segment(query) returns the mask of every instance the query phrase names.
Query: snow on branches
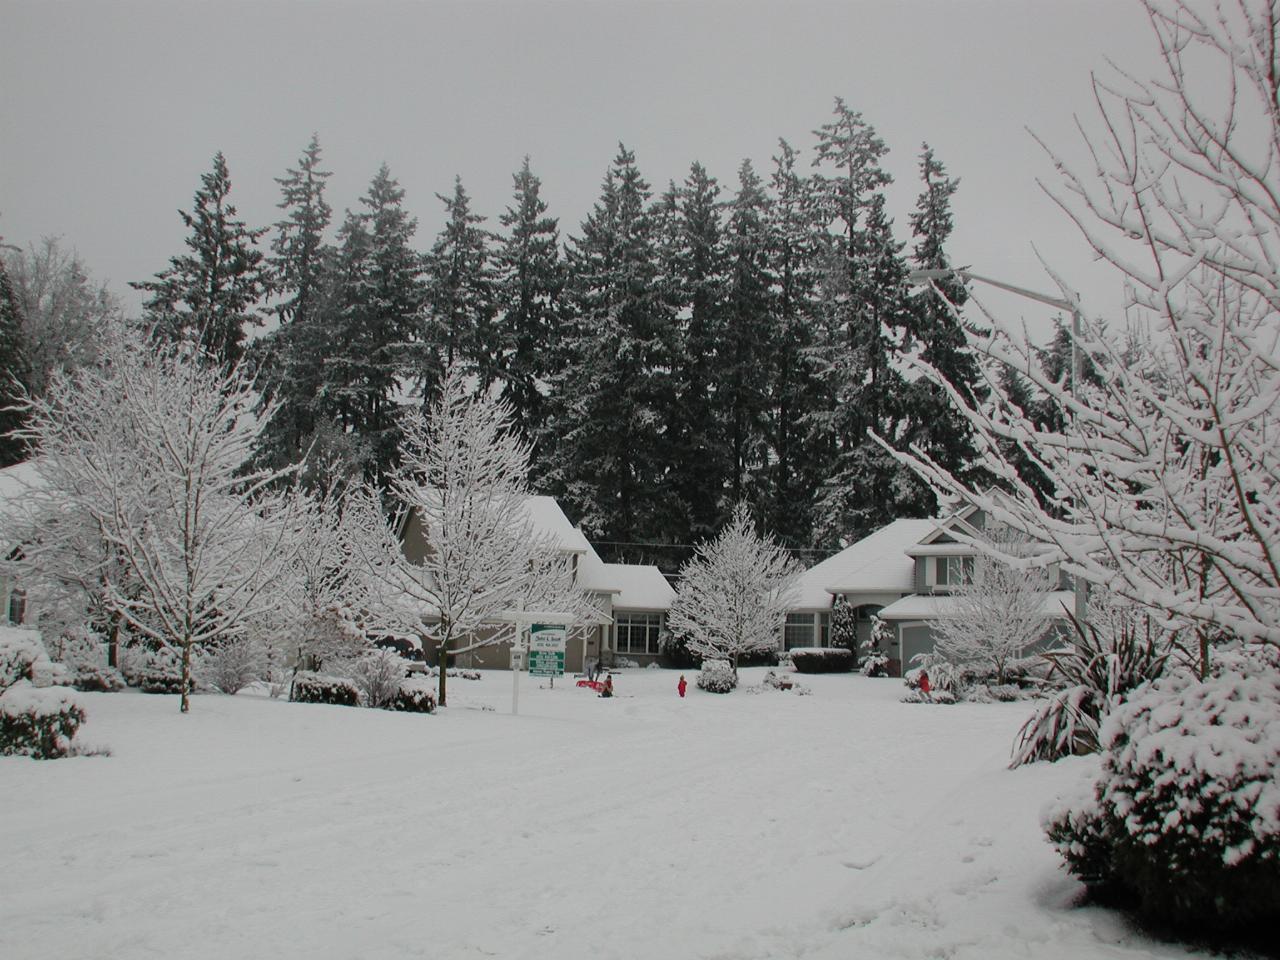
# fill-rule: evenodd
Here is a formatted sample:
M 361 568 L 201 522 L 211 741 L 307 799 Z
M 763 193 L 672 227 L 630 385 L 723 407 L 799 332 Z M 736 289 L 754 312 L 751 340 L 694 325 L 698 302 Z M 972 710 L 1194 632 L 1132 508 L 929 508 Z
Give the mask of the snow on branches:
M 1280 323 L 1280 130 L 1277 25 L 1274 6 L 1254 0 L 1213 6 L 1214 15 L 1189 0 L 1147 1 L 1148 12 L 1163 55 L 1164 76 L 1147 84 L 1123 75 L 1114 84 L 1095 79 L 1103 133 L 1089 141 L 1096 176 L 1079 176 L 1055 156 L 1066 182 L 1056 198 L 1096 251 L 1119 271 L 1131 298 L 1131 322 L 1143 335 L 1121 334 L 1085 317 L 1077 344 L 1100 376 L 1077 384 L 1050 378 L 1018 332 L 989 316 L 994 334 L 976 345 L 984 361 L 993 400 L 983 405 L 924 365 L 979 434 L 988 465 L 1011 496 L 973 489 L 918 451 L 899 455 L 942 492 L 957 494 L 1052 550 L 1065 570 L 1120 596 L 1161 611 L 1171 626 L 1191 625 L 1200 636 L 1203 671 L 1210 639 L 1223 633 L 1280 644 Z M 1029 381 L 1062 416 L 1036 418 L 1020 408 L 1000 386 L 1002 372 L 1011 369 Z M 1050 494 L 1043 500 L 1016 465 L 1024 456 L 1050 480 Z
M 783 548 L 756 533 L 746 504 L 738 504 L 729 523 L 715 539 L 699 545 L 695 555 L 681 570 L 679 585 L 667 623 L 674 634 L 686 637 L 689 651 L 698 657 L 729 660 L 735 670 L 741 656 L 777 648 L 799 567 Z
M 96 577 L 104 606 L 138 635 L 181 656 L 183 713 L 189 709 L 192 647 L 229 642 L 276 605 L 275 590 L 290 559 L 288 501 L 274 489 L 283 472 L 252 467 L 252 459 L 272 407 L 264 405 L 245 371 L 219 369 L 184 349 L 164 349 L 124 337 L 99 367 L 54 376 L 45 395 L 28 401 L 31 418 L 25 433 L 33 445 L 46 486 L 33 497 L 36 521 L 25 551 L 32 566 L 58 581 L 84 582 Z
M 455 367 L 443 378 L 440 397 L 426 416 L 414 411 L 402 419 L 401 465 L 390 478 L 391 495 L 402 505 L 400 514 L 387 521 L 374 491 L 364 491 L 351 516 L 361 536 L 354 546 L 367 572 L 387 591 L 400 593 L 416 608 L 416 628 L 436 646 L 442 667 L 448 655 L 509 639 L 500 614 L 518 607 L 585 611 L 585 603 L 563 556 L 558 556 L 553 543 L 535 529 L 529 509 L 527 483 L 529 446 L 511 430 L 512 413 L 508 404 L 486 393 L 470 396 L 462 371 Z M 408 562 L 399 541 L 407 523 L 418 525 L 425 547 L 420 561 Z M 439 705 L 446 705 L 446 670 L 440 669 Z

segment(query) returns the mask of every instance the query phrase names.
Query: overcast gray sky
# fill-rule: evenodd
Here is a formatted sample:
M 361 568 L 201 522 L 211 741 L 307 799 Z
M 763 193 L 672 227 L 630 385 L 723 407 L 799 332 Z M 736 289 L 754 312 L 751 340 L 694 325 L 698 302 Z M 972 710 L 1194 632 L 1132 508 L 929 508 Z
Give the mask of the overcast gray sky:
M 699 160 L 731 191 L 744 156 L 766 175 L 780 136 L 808 154 L 814 128 L 827 120 L 836 95 L 864 114 L 890 147 L 891 205 L 902 239 L 918 187 L 914 165 L 925 139 L 963 185 L 957 197 L 953 259 L 986 274 L 1046 291 L 1053 289 L 1032 253 L 1032 243 L 1082 291 L 1090 307 L 1110 309 L 1120 300 L 1112 279 L 1094 264 L 1070 225 L 1035 183 L 1053 177 L 1052 166 L 1025 128 L 1078 156 L 1073 114 L 1093 121 L 1089 74 L 1111 57 L 1143 77 L 1154 68 L 1154 48 L 1137 0 L 792 0 L 496 0 L 396 2 L 130 0 L 0 0 L 0 235 L 21 246 L 53 233 L 77 248 L 91 270 L 136 305 L 126 281 L 148 278 L 181 249 L 184 230 L 175 211 L 186 208 L 215 151 L 226 153 L 239 212 L 253 226 L 273 222 L 279 177 L 317 131 L 332 178 L 327 197 L 338 212 L 356 202 L 383 160 L 400 181 L 419 224 L 418 247 L 427 250 L 443 220 L 437 193 L 449 192 L 457 172 L 492 227 L 510 198 L 511 175 L 527 152 L 564 237 L 577 233 L 621 140 L 631 148 L 655 192 Z M 1043 322 L 1042 309 L 999 298 L 995 306 Z

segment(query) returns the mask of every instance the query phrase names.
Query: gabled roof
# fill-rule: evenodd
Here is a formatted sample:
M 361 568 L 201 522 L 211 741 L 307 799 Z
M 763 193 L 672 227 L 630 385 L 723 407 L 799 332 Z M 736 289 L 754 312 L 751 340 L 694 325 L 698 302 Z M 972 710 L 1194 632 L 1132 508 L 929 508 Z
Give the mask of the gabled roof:
M 613 599 L 613 609 L 670 610 L 676 592 L 657 567 L 650 565 L 616 564 L 605 564 L 608 577 L 620 586 L 620 591 Z
M 656 566 L 627 564 L 605 563 L 588 543 L 586 552 L 578 557 L 578 582 L 584 589 L 599 593 L 612 594 L 612 606 L 616 609 L 669 610 L 676 592 Z
M 532 495 L 527 497 L 525 505 L 531 524 L 537 534 L 550 537 L 561 551 L 580 554 L 594 552 L 585 537 L 569 520 L 553 497 L 540 495 Z
M 799 578 L 792 608 L 797 609 L 819 609 L 831 606 L 833 593 L 911 593 L 914 588 L 914 562 L 906 552 L 936 529 L 938 521 L 930 519 L 901 519 L 895 521 L 812 567 Z

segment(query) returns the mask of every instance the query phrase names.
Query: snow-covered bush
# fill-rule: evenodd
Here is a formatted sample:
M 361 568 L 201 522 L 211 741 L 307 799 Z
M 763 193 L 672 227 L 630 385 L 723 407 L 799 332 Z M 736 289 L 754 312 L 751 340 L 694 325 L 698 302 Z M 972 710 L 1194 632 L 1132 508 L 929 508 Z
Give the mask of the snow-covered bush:
M 922 675 L 928 675 L 931 693 L 950 693 L 954 699 L 961 699 L 968 686 L 968 680 L 963 669 L 946 659 L 933 654 L 921 654 L 912 659 L 920 665 L 904 673 L 904 683 L 911 691 L 920 690 Z
M 129 686 L 138 688 L 146 693 L 177 694 L 182 693 L 182 671 L 178 656 L 175 652 L 167 649 L 152 650 L 140 644 L 126 648 L 122 653 L 120 670 Z
M 41 641 L 38 631 L 16 628 L 0 628 L 0 691 L 22 680 L 35 680 L 37 675 L 49 672 L 50 659 Z
M 854 655 L 852 650 L 845 648 L 830 647 L 820 648 L 800 648 L 791 650 L 791 662 L 795 670 L 802 673 L 825 673 L 848 672 L 854 668 Z
M 23 679 L 8 686 L 0 695 L 0 754 L 29 756 L 39 760 L 64 757 L 70 752 L 72 739 L 85 719 L 85 712 L 71 689 L 58 686 L 42 688 L 34 687 L 29 680 Z
M 1105 631 L 1092 624 L 1082 625 L 1072 617 L 1074 636 L 1066 645 L 1042 655 L 1050 665 L 1049 679 L 1062 685 L 1020 728 L 1010 767 L 1041 760 L 1054 760 L 1064 756 L 1098 752 L 1100 725 L 1103 719 L 1125 694 L 1164 672 L 1173 645 L 1139 616 L 1111 618 Z
M 901 698 L 900 702 L 907 703 L 922 703 L 951 705 L 958 702 L 957 696 L 952 690 L 941 689 L 925 694 L 919 687 L 911 690 Z
M 386 706 L 391 710 L 407 712 L 434 713 L 436 708 L 436 699 L 432 685 L 423 679 L 413 678 L 400 681 L 397 692 Z
M 1045 811 L 1044 827 L 1073 872 L 1103 896 L 1133 903 L 1144 917 L 1196 930 L 1270 929 L 1280 902 L 1280 676 L 1272 670 L 1252 676 L 1230 670 L 1202 682 L 1186 672 L 1161 678 L 1135 692 L 1103 721 L 1101 771 L 1090 798 Z
M 773 670 L 768 670 L 765 675 L 759 687 L 747 688 L 755 693 L 761 690 L 772 690 L 791 691 L 798 695 L 806 695 L 811 692 L 807 687 L 795 680 L 788 674 L 784 673 L 780 674 Z
M 860 669 L 863 675 L 870 677 L 885 677 L 889 675 L 889 659 L 888 652 L 894 640 L 893 626 L 878 617 L 873 617 L 870 638 L 863 648 L 863 657 Z
M 250 684 L 264 677 L 267 671 L 266 651 L 262 645 L 245 636 L 227 638 L 203 653 L 199 659 L 197 678 L 200 682 L 228 695 L 233 695 Z
M 126 688 L 125 679 L 118 669 L 104 665 L 81 663 L 76 666 L 71 675 L 71 685 L 79 691 L 92 692 L 117 692 Z
M 354 682 L 345 678 L 300 671 L 294 678 L 290 693 L 290 700 L 294 702 L 357 706 L 360 701 L 360 690 Z
M 697 686 L 701 689 L 715 693 L 729 693 L 737 687 L 737 676 L 730 662 L 726 660 L 704 660 L 697 678 Z
M 387 707 L 396 697 L 406 676 L 408 663 L 393 649 L 378 648 L 366 652 L 350 665 L 349 672 L 361 694 L 361 702 L 365 707 Z

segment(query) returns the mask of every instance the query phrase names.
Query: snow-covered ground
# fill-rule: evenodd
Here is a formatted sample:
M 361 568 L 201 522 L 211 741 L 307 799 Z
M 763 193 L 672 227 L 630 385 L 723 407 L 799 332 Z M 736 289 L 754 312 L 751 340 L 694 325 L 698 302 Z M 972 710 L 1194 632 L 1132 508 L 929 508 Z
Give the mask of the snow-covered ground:
M 1041 803 L 1090 772 L 1090 760 L 1006 770 L 1009 747 L 1027 704 L 936 706 L 899 704 L 900 682 L 845 676 L 805 677 L 812 696 L 783 692 L 675 695 L 675 672 L 630 670 L 617 674 L 618 698 L 600 699 L 570 683 L 522 679 L 519 716 L 511 716 L 511 674 L 494 672 L 451 683 L 450 706 L 433 717 L 290 703 L 250 695 L 197 697 L 186 717 L 171 696 L 87 695 L 86 739 L 109 747 L 113 755 L 46 762 L 0 757 L 0 957 L 7 958 L 506 958 L 974 958 L 1166 958 L 1192 955 L 1182 948 L 1151 942 L 1106 911 L 1074 906 L 1080 888 L 1061 871 L 1037 824 Z M 758 684 L 763 670 L 743 670 L 744 685 Z

